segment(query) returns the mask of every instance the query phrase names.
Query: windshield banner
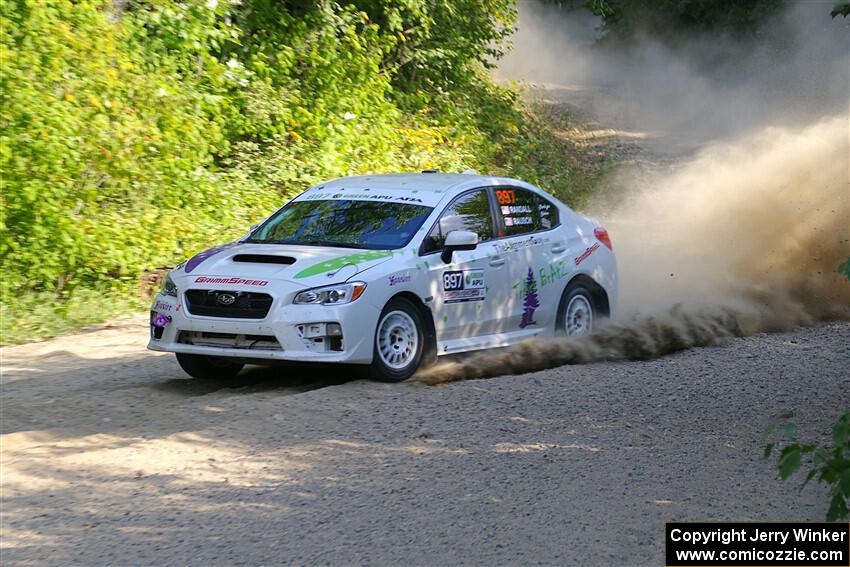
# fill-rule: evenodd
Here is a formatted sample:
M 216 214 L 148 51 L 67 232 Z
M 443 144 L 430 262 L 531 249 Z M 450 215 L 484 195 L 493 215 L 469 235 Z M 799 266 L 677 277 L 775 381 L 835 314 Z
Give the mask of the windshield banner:
M 317 188 L 306 191 L 294 199 L 295 202 L 321 200 L 353 200 L 364 201 L 387 202 L 434 207 L 438 204 L 444 194 L 433 191 L 420 191 L 413 189 L 388 189 L 374 190 L 358 188 L 354 189 L 343 189 L 326 190 L 322 188 Z

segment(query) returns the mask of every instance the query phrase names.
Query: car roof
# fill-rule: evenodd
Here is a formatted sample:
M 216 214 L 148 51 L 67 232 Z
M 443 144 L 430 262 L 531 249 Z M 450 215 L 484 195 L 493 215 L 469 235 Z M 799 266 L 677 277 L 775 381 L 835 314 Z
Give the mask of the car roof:
M 440 193 L 482 186 L 503 185 L 513 185 L 527 187 L 534 187 L 524 182 L 513 179 L 472 174 L 461 174 L 434 172 L 424 172 L 422 173 L 405 173 L 361 175 L 338 178 L 318 185 L 315 189 L 336 190 L 343 188 L 350 189 L 368 189 L 410 191 L 429 191 Z
M 314 186 L 292 199 L 298 202 L 321 200 L 363 200 L 415 204 L 436 208 L 442 205 L 464 191 L 481 187 L 508 186 L 523 188 L 546 195 L 550 200 L 555 198 L 532 185 L 516 179 L 470 174 L 458 174 L 425 172 L 423 173 L 405 173 L 362 175 L 337 178 Z

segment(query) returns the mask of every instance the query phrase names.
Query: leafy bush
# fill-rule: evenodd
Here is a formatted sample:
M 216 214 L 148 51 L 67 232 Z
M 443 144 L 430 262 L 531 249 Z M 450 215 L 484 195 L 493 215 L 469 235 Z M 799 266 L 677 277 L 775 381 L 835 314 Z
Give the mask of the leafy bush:
M 790 443 L 785 445 L 779 453 L 777 466 L 781 480 L 786 479 L 802 467 L 803 457 L 812 456 L 811 467 L 801 488 L 814 478 L 830 487 L 830 502 L 826 517 L 827 521 L 836 521 L 850 518 L 850 411 L 840 416 L 832 430 L 832 446 L 821 447 L 811 444 Z M 781 429 L 786 440 L 792 438 L 796 432 L 796 427 L 792 424 L 784 424 Z M 765 446 L 764 454 L 765 458 L 770 457 L 776 444 L 771 443 Z
M 126 4 L 97 0 L 0 0 L 0 105 L 0 175 L 2 179 L 0 258 L 4 336 L 14 326 L 16 338 L 49 334 L 43 318 L 68 312 L 60 305 L 33 311 L 34 299 L 61 303 L 85 289 L 131 297 L 143 273 L 170 265 L 211 244 L 236 237 L 292 195 L 325 178 L 358 173 L 433 169 L 459 171 L 468 167 L 535 180 L 569 200 L 585 190 L 559 158 L 565 144 L 521 105 L 515 92 L 492 85 L 484 70 L 500 52 L 516 18 L 513 0 L 408 0 L 400 3 L 354 0 L 346 3 L 263 0 L 132 0 Z

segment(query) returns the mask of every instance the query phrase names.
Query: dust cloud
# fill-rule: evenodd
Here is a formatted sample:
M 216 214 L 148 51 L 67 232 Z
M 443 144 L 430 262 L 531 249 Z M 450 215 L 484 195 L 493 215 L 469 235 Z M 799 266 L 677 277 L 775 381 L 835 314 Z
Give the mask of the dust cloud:
M 827 6 L 822 19 L 812 6 L 796 6 L 778 18 L 776 27 L 791 38 L 776 53 L 735 43 L 711 50 L 712 59 L 722 50 L 745 72 L 736 83 L 721 61 L 702 77 L 695 70 L 697 64 L 686 58 L 671 66 L 672 53 L 657 45 L 639 44 L 636 53 L 616 56 L 613 64 L 580 43 L 588 23 L 542 17 L 525 3 L 521 16 L 517 51 L 538 50 L 534 68 L 515 69 L 510 58 L 500 70 L 503 77 L 513 72 L 521 79 L 546 80 L 576 94 L 587 88 L 562 84 L 566 80 L 604 78 L 612 96 L 598 96 L 601 105 L 592 110 L 601 122 L 648 130 L 668 155 L 680 144 L 683 152 L 665 168 L 632 167 L 612 176 L 606 202 L 596 202 L 590 209 L 611 231 L 620 271 L 619 315 L 587 337 L 529 341 L 517 346 L 473 355 L 424 370 L 417 378 L 430 384 L 527 372 L 563 365 L 602 361 L 649 359 L 692 347 L 713 345 L 733 337 L 783 330 L 827 320 L 850 320 L 850 282 L 836 270 L 850 254 L 850 64 L 846 23 L 837 41 Z M 692 127 L 698 114 L 689 104 L 665 104 L 652 98 L 652 93 L 663 88 L 665 76 L 683 97 L 690 88 L 709 113 L 700 115 L 705 127 Z M 639 73 L 659 79 L 648 88 L 626 88 Z M 789 81 L 797 72 L 795 85 L 782 92 L 770 92 L 780 76 Z M 617 74 L 626 58 L 644 66 Z M 617 87 L 634 96 L 618 107 Z M 646 113 L 637 112 L 634 100 L 646 102 Z M 706 44 L 701 38 L 683 53 Z M 719 88 L 713 83 L 725 76 Z
M 671 146 L 677 151 L 766 126 L 804 126 L 823 117 L 847 113 L 850 76 L 850 18 L 830 18 L 832 0 L 790 2 L 787 9 L 764 22 L 754 37 L 731 36 L 718 32 L 677 36 L 664 42 L 638 34 L 638 39 L 626 45 L 603 37 L 600 19 L 585 11 L 560 9 L 557 5 L 522 0 L 519 4 L 520 19 L 511 51 L 499 64 L 495 78 L 566 89 L 567 102 L 576 101 L 581 110 L 605 125 L 649 133 L 650 143 Z

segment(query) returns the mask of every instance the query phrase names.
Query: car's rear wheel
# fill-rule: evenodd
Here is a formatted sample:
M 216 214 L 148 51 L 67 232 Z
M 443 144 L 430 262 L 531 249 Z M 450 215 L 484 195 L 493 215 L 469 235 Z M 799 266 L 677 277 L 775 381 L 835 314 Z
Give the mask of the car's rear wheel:
M 229 379 L 235 377 L 243 368 L 244 364 L 240 362 L 236 362 L 225 358 L 181 353 L 176 354 L 178 363 L 185 372 L 194 378 L 207 379 Z
M 567 336 L 581 336 L 589 334 L 593 331 L 594 325 L 600 315 L 594 299 L 594 295 L 587 286 L 581 283 L 575 283 L 569 285 L 564 291 L 560 302 L 556 329 L 559 334 Z
M 410 300 L 403 298 L 395 298 L 386 305 L 381 314 L 375 331 L 373 361 L 367 371 L 368 377 L 385 382 L 399 382 L 405 380 L 414 374 L 422 361 L 426 349 L 424 325 L 421 313 Z

